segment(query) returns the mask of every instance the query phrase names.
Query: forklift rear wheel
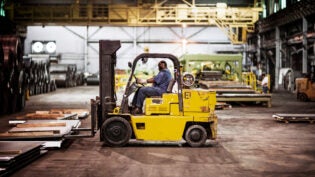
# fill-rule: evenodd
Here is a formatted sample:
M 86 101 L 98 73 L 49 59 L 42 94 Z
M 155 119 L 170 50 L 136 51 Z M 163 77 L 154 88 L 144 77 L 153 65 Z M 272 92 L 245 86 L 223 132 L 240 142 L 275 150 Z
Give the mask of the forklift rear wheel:
M 129 141 L 131 137 L 132 131 L 130 124 L 127 120 L 121 117 L 111 117 L 104 121 L 104 122 L 101 129 L 101 137 L 107 145 L 112 146 L 118 146 L 118 147 L 126 145 Z
M 199 147 L 204 145 L 206 141 L 207 137 L 207 133 L 205 129 L 205 128 L 200 125 L 191 125 L 187 130 L 185 134 L 185 139 L 190 146 L 193 147 Z
M 304 102 L 308 101 L 308 98 L 306 94 L 304 93 L 300 93 L 299 95 L 299 99 L 300 101 L 304 101 Z

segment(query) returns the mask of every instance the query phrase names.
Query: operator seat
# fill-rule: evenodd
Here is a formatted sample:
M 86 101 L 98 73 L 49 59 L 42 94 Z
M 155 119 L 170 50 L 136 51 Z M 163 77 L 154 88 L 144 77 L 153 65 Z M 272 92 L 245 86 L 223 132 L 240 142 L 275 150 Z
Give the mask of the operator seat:
M 160 96 L 149 96 L 146 98 L 162 98 L 162 96 L 163 94 L 172 93 L 173 88 L 176 82 L 176 80 L 172 78 L 169 83 L 167 88 L 166 93 L 164 93 Z
M 173 88 L 176 82 L 175 79 L 172 78 L 169 83 L 167 88 L 166 93 L 172 93 Z

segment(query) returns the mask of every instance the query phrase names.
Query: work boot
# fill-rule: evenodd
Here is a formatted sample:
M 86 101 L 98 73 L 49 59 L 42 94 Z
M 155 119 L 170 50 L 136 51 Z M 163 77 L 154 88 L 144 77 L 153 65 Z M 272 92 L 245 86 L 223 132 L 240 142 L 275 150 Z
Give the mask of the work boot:
M 135 106 L 129 106 L 128 109 L 129 113 L 132 114 L 133 114 L 133 112 L 135 108 Z
M 141 108 L 136 107 L 133 111 L 132 113 L 133 115 L 138 114 L 142 114 L 143 113 Z

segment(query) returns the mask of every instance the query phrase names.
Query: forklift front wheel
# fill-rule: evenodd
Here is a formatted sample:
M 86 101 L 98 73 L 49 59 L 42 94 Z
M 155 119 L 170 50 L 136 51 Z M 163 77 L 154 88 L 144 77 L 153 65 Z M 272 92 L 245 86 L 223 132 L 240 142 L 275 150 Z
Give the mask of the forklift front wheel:
M 187 130 L 185 134 L 185 139 L 188 144 L 192 147 L 199 147 L 204 145 L 206 141 L 207 137 L 207 133 L 205 128 L 200 125 L 191 125 Z
M 130 123 L 125 119 L 121 117 L 111 117 L 104 121 L 104 122 L 101 129 L 101 137 L 107 145 L 111 146 L 115 146 L 118 147 L 126 145 L 129 141 L 131 137 L 132 133 L 132 131 Z

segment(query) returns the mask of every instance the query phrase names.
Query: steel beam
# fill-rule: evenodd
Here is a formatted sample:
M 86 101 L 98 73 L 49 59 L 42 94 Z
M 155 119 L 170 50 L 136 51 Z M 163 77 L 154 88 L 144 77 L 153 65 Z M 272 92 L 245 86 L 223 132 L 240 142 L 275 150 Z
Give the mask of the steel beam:
M 275 32 L 275 48 L 276 46 L 275 53 L 276 53 L 275 56 L 276 63 L 275 64 L 275 89 L 278 90 L 279 84 L 278 80 L 279 78 L 280 66 L 281 58 L 280 54 L 281 56 L 280 49 L 281 51 L 280 40 L 280 31 L 279 27 L 276 27 Z
M 308 53 L 307 48 L 308 50 L 307 43 L 307 29 L 308 23 L 305 17 L 303 17 L 302 22 L 302 30 L 303 34 L 302 43 L 303 44 L 302 51 L 302 73 L 306 74 L 308 73 L 307 66 Z

